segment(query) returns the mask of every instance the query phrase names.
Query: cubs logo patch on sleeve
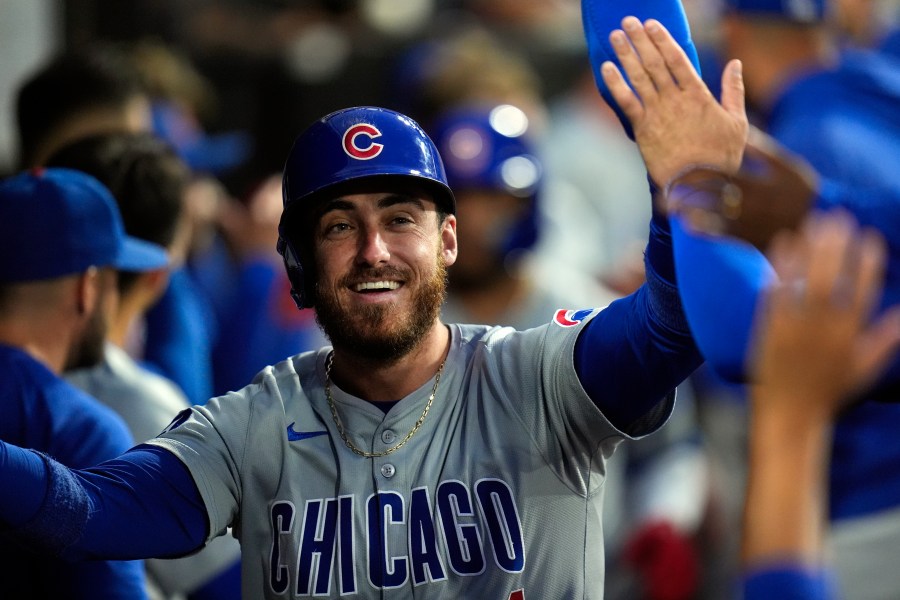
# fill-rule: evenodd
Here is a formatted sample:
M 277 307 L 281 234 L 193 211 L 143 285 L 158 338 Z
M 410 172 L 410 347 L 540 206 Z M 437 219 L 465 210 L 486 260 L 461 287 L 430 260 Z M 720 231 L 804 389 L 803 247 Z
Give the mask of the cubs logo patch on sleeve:
M 573 327 L 579 324 L 588 316 L 592 313 L 592 309 L 571 310 L 565 309 L 559 309 L 554 316 L 553 322 L 562 327 Z

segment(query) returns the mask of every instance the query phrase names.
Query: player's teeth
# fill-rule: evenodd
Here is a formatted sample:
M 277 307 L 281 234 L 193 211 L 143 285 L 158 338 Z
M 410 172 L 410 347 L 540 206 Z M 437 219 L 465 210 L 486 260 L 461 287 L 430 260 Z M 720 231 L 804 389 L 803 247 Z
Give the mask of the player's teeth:
M 373 290 L 393 290 L 399 288 L 399 283 L 392 281 L 381 281 L 377 282 L 371 282 L 361 283 L 356 285 L 356 291 Z

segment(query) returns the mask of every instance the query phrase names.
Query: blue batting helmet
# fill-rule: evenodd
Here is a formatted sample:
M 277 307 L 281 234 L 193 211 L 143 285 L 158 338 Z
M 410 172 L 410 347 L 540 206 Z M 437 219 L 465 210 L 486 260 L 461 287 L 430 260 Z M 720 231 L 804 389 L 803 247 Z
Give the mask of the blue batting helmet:
M 313 267 L 304 265 L 304 258 L 309 259 L 296 235 L 291 234 L 312 214 L 311 210 L 325 198 L 339 195 L 359 183 L 408 182 L 425 189 L 442 212 L 455 213 L 455 200 L 449 187 L 439 152 L 422 128 L 412 119 L 394 111 L 377 107 L 355 107 L 334 112 L 313 123 L 296 139 L 285 164 L 283 175 L 283 211 L 279 229 L 278 252 L 282 255 L 292 287 L 291 294 L 299 308 L 314 306 L 314 277 L 310 276 Z
M 512 226 L 502 246 L 506 252 L 529 248 L 537 240 L 537 205 L 538 193 L 542 180 L 542 169 L 530 139 L 528 117 L 519 108 L 507 104 L 495 106 L 480 105 L 457 107 L 438 117 L 431 131 L 435 142 L 443 158 L 449 184 L 458 193 L 464 190 L 501 191 L 529 202 L 528 209 L 519 221 Z

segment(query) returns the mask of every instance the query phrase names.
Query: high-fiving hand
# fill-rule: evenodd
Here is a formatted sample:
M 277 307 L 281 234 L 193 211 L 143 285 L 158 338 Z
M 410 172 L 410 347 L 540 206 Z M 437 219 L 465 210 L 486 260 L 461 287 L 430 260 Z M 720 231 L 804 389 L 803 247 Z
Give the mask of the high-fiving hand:
M 664 188 L 679 174 L 692 167 L 705 166 L 730 174 L 736 173 L 740 167 L 749 129 L 744 100 L 744 89 L 740 62 L 734 59 L 727 64 L 722 76 L 722 103 L 716 100 L 698 74 L 684 52 L 660 22 L 651 19 L 642 24 L 636 17 L 626 17 L 622 22 L 622 29 L 610 33 L 610 40 L 628 81 L 612 61 L 603 64 L 602 71 L 604 82 L 630 122 L 649 174 L 658 187 Z

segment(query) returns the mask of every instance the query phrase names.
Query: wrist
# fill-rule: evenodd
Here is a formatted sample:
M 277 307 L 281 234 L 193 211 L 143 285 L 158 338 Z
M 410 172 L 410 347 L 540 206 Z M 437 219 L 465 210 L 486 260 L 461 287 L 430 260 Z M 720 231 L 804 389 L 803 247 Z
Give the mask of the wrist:
M 662 194 L 667 212 L 684 216 L 694 229 L 709 233 L 724 233 L 728 228 L 727 223 L 735 221 L 741 216 L 742 192 L 732 176 L 715 167 L 706 165 L 693 165 L 673 177 L 666 185 Z
M 823 443 L 830 435 L 833 421 L 830 412 L 819 409 L 814 402 L 795 402 L 796 398 L 770 397 L 763 406 L 758 402 L 754 402 L 752 408 L 752 417 L 751 438 L 758 438 L 762 443 L 762 447 L 769 448 L 790 446 L 797 448 Z

